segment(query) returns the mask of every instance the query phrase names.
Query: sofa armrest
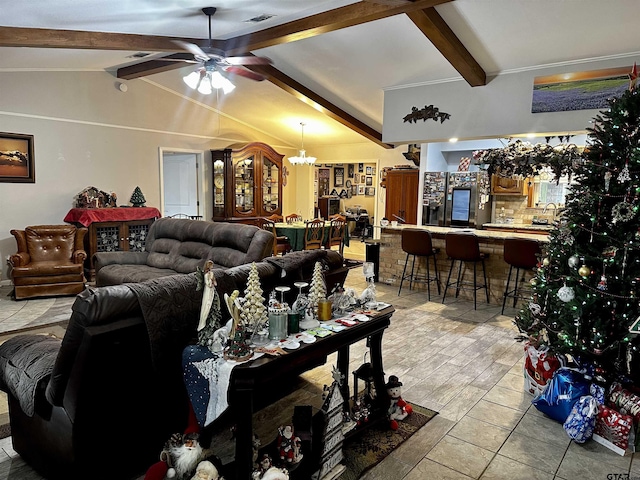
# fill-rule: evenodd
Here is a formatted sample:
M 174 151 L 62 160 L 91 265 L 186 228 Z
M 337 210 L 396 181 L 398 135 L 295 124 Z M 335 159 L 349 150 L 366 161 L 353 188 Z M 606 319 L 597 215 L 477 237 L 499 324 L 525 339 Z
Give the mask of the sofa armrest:
M 14 267 L 19 267 L 27 265 L 30 261 L 30 256 L 28 253 L 24 252 L 18 252 L 18 253 L 11 255 L 10 260 L 11 265 Z
M 82 250 L 77 250 L 73 252 L 72 256 L 72 260 L 74 264 L 83 264 L 85 259 L 87 258 L 87 254 L 86 251 Z
M 18 335 L 4 342 L 0 347 L 0 389 L 13 395 L 18 401 L 24 413 L 28 416 L 33 416 L 35 409 L 37 391 L 44 391 L 43 382 L 47 382 L 50 376 L 61 345 L 61 340 L 56 338 L 42 335 Z
M 93 255 L 93 262 L 96 274 L 102 267 L 113 264 L 122 264 L 143 265 L 147 265 L 148 252 L 137 252 L 124 251 L 120 252 L 98 252 Z

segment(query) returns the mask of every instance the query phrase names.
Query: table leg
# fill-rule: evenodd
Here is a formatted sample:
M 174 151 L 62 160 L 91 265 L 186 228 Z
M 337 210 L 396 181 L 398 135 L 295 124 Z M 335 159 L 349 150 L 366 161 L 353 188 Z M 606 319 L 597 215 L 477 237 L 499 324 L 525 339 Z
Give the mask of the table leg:
M 343 381 L 341 390 L 344 400 L 344 406 L 347 411 L 350 409 L 349 401 L 350 396 L 349 391 L 349 374 L 348 370 L 349 364 L 349 346 L 345 346 L 338 350 L 337 361 L 337 367 L 340 372 L 343 376 Z
M 386 411 L 389 406 L 389 399 L 386 393 L 384 375 L 382 356 L 382 341 L 383 331 L 369 336 L 369 344 L 371 357 L 371 361 L 377 400 L 380 407 Z
M 237 389 L 234 398 L 234 410 L 236 413 L 236 433 L 235 472 L 235 478 L 238 480 L 250 479 L 253 470 L 252 457 L 252 440 L 253 432 L 252 425 L 253 403 L 253 389 Z

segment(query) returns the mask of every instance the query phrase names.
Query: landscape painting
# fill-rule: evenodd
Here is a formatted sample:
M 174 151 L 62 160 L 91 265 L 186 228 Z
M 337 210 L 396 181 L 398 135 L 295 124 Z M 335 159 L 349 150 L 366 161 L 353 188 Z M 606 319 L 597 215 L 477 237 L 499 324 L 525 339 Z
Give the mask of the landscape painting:
M 33 136 L 20 134 L 4 133 L 0 133 L 0 182 L 29 183 L 34 183 L 35 179 L 33 146 Z
M 629 87 L 629 75 L 632 66 L 626 67 L 535 77 L 533 86 L 532 113 L 553 112 L 590 109 L 600 109 L 608 107 L 607 99 L 619 96 Z

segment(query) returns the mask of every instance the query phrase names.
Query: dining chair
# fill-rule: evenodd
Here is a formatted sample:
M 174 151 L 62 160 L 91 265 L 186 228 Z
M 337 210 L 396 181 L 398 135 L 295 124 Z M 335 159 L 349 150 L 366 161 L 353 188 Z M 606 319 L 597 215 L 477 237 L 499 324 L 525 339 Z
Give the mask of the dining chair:
M 326 245 L 325 244 L 326 249 L 331 249 L 332 246 L 338 246 L 340 255 L 343 255 L 344 247 L 344 238 L 346 225 L 346 219 L 340 215 L 336 215 L 331 218 L 330 223 L 329 234 L 328 239 Z
M 331 215 L 328 218 L 329 221 L 336 219 L 338 219 L 344 222 L 347 220 L 345 216 L 339 213 Z
M 276 223 L 280 223 L 284 222 L 284 219 L 282 215 L 274 214 L 271 215 L 265 218 L 272 221 Z
M 288 236 L 277 236 L 275 222 L 268 218 L 259 217 L 257 220 L 258 222 L 258 226 L 262 229 L 271 232 L 274 236 L 275 240 L 273 244 L 273 248 L 272 255 L 276 256 L 279 254 L 285 254 L 291 251 L 292 249 Z
M 296 222 L 301 222 L 302 220 L 302 216 L 294 213 L 286 216 L 286 222 L 290 224 Z
M 317 249 L 322 248 L 323 244 L 325 221 L 319 219 L 315 219 L 310 221 L 306 222 L 305 228 L 304 243 L 304 250 Z

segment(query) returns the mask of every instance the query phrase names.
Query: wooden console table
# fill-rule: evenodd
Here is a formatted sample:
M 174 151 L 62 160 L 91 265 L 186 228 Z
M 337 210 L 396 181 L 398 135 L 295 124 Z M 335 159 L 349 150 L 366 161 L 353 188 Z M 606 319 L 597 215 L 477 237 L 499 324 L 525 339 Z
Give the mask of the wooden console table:
M 86 276 L 88 280 L 93 281 L 95 277 L 95 270 L 93 262 L 93 255 L 97 252 L 122 251 L 144 251 L 149 227 L 161 214 L 157 208 L 149 207 L 121 207 L 117 208 L 72 208 L 65 217 L 63 221 L 79 226 L 88 227 L 88 234 L 85 238 L 85 249 L 87 253 L 87 258 L 85 262 Z
M 239 480 L 250 479 L 252 470 L 252 446 L 254 399 L 256 393 L 267 388 L 280 378 L 298 375 L 325 363 L 328 355 L 337 352 L 337 367 L 344 376 L 345 380 L 341 391 L 346 403 L 350 397 L 349 390 L 349 347 L 360 340 L 368 339 L 374 380 L 378 403 L 373 410 L 386 413 L 389 405 L 389 400 L 386 395 L 382 356 L 382 339 L 384 331 L 390 324 L 390 318 L 396 309 L 388 307 L 372 317 L 370 321 L 361 323 L 342 331 L 317 340 L 311 344 L 302 344 L 300 348 L 289 352 L 285 355 L 273 358 L 265 356 L 254 361 L 239 365 L 233 369 L 229 386 L 229 404 L 232 409 L 232 415 L 237 420 L 236 431 L 236 444 L 235 461 L 225 476 Z M 292 478 L 297 478 L 294 470 Z

